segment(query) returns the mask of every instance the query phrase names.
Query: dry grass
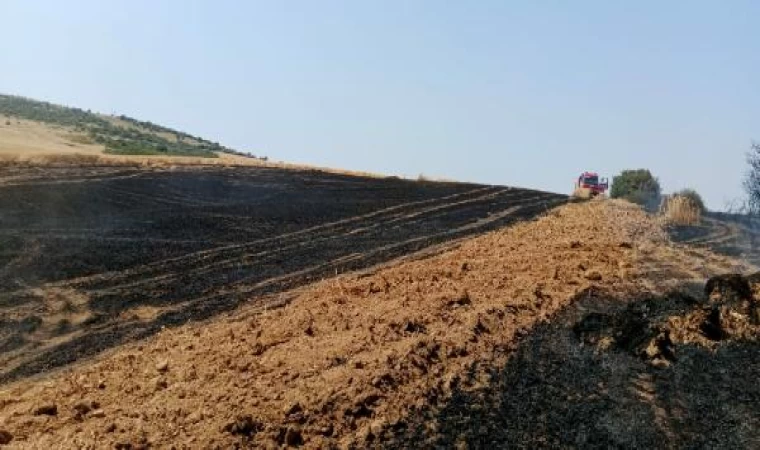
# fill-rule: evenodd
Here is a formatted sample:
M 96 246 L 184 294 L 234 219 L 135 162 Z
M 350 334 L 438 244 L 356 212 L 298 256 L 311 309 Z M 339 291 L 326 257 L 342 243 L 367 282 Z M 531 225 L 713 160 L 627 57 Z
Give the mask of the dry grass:
M 76 152 L 58 153 L 6 153 L 0 152 L 0 167 L 63 166 L 81 167 L 100 166 L 120 166 L 127 167 L 169 169 L 177 167 L 258 167 L 305 171 L 314 171 L 359 177 L 380 178 L 388 178 L 389 176 L 377 173 L 330 168 L 274 161 L 266 161 L 220 153 L 218 158 L 211 158 L 153 155 L 111 155 L 103 153 Z
M 74 130 L 66 129 L 28 120 L 20 120 L 14 119 L 10 125 L 0 125 L 0 155 L 9 155 L 23 159 L 28 156 L 33 156 L 55 154 L 101 154 L 104 150 L 103 146 L 94 143 L 86 139 L 81 133 Z
M 96 154 L 76 153 L 64 153 L 62 154 L 32 154 L 28 155 L 18 154 L 0 154 L 0 167 L 8 167 L 53 166 L 71 166 L 78 167 L 91 166 L 114 165 L 109 159 Z M 134 162 L 130 165 L 137 166 L 141 165 L 137 162 Z
M 75 144 L 90 145 L 97 145 L 97 143 L 93 141 L 94 140 L 90 137 L 86 135 L 82 134 L 72 134 L 69 138 L 70 142 Z
M 576 199 L 586 200 L 591 198 L 591 193 L 590 189 L 576 187 L 573 192 L 572 197 Z
M 74 130 L 50 125 L 28 120 L 14 120 L 10 126 L 3 125 L 5 119 L 0 117 L 0 167 L 27 166 L 117 166 L 151 168 L 170 168 L 182 166 L 200 166 L 235 167 L 248 166 L 307 171 L 311 170 L 360 177 L 385 178 L 389 175 L 370 172 L 339 169 L 250 158 L 220 152 L 217 158 L 209 158 L 155 155 L 115 155 L 105 154 L 103 146 L 92 142 L 89 138 Z M 136 126 L 116 118 L 108 118 L 114 123 L 120 126 L 131 128 Z M 450 181 L 441 179 L 432 179 L 421 175 L 420 180 L 431 181 Z
M 421 173 L 414 179 L 419 182 L 431 182 L 452 183 L 456 183 L 460 181 L 451 178 L 440 176 L 431 176 Z M 401 177 L 403 178 L 412 180 L 412 178 Z
M 673 195 L 664 199 L 660 209 L 665 218 L 668 223 L 676 225 L 698 225 L 701 220 L 701 208 L 690 198 L 679 195 Z

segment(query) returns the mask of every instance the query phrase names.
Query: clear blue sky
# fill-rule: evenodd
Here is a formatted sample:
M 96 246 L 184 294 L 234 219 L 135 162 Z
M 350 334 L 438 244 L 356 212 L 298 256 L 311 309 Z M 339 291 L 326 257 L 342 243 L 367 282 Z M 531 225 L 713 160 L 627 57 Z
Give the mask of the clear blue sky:
M 666 190 L 695 187 L 713 208 L 722 208 L 726 200 L 741 196 L 744 155 L 753 139 L 760 139 L 760 1 L 474 1 L 470 2 L 420 1 L 64 1 L 0 0 L 0 92 L 19 94 L 108 113 L 116 112 L 189 131 L 231 146 L 283 160 L 411 176 L 419 174 L 568 192 L 577 173 L 587 169 L 611 175 L 625 168 L 650 167 Z

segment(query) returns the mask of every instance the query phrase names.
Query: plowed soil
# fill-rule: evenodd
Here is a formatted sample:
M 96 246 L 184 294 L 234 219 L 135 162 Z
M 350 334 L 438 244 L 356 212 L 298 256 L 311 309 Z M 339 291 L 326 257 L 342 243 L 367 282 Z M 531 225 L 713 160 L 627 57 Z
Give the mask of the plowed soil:
M 263 306 L 272 301 L 267 295 L 281 292 L 340 273 L 370 267 L 398 257 L 481 233 L 536 215 L 565 200 L 561 195 L 503 187 L 356 177 L 320 172 L 243 167 L 154 169 L 150 170 L 120 167 L 19 167 L 4 168 L 0 176 L 0 384 L 62 366 L 130 341 L 147 337 L 166 327 L 211 317 L 246 302 Z
M 426 183 L 254 168 L 141 170 L 118 167 L 21 169 L 0 176 L 0 238 L 2 245 L 0 280 L 0 444 L 13 448 L 419 448 L 578 447 L 591 448 L 754 447 L 760 443 L 760 366 L 758 277 L 730 277 L 704 284 L 708 277 L 729 271 L 750 272 L 749 264 L 703 249 L 673 244 L 660 224 L 630 204 L 600 200 L 550 209 L 566 200 L 561 196 L 532 191 L 476 185 Z
M 336 277 L 294 291 L 270 296 L 267 305 L 289 300 L 283 307 L 269 310 L 253 304 L 243 306 L 226 317 L 165 330 L 147 340 L 126 345 L 98 359 L 40 379 L 15 382 L 0 393 L 0 430 L 5 432 L 12 447 L 87 448 L 210 448 L 303 446 L 307 448 L 422 447 L 642 447 L 756 443 L 752 425 L 759 417 L 755 394 L 756 364 L 735 364 L 728 371 L 740 371 L 749 381 L 736 387 L 748 395 L 734 400 L 727 384 L 738 380 L 719 379 L 706 386 L 702 370 L 711 353 L 706 351 L 691 359 L 646 360 L 634 352 L 605 351 L 577 336 L 577 324 L 591 312 L 610 315 L 644 296 L 663 296 L 672 289 L 701 296 L 705 276 L 730 269 L 736 262 L 703 250 L 673 246 L 659 225 L 631 205 L 607 201 L 563 206 L 534 222 L 523 223 L 462 242 L 438 254 Z M 705 419 L 710 395 L 733 403 L 731 420 L 711 424 L 715 439 L 698 432 Z M 696 380 L 687 400 L 672 393 Z M 757 352 L 751 347 L 740 350 L 748 361 L 757 360 Z

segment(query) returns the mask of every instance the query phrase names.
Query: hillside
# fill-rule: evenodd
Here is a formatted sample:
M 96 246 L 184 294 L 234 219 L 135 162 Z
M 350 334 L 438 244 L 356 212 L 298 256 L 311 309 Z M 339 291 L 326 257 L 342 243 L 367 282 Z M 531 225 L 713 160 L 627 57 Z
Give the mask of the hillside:
M 700 327 L 705 302 L 728 302 L 729 291 L 700 293 L 703 277 L 730 269 L 733 260 L 671 244 L 657 223 L 632 206 L 614 201 L 563 206 L 540 218 L 460 242 L 440 253 L 332 278 L 258 302 L 250 301 L 228 316 L 161 330 L 148 339 L 124 345 L 100 357 L 41 379 L 21 380 L 0 390 L 0 431 L 12 448 L 170 448 L 423 448 L 748 448 L 758 441 L 758 327 L 751 325 L 738 335 L 743 322 L 725 323 L 727 335 L 706 340 Z M 728 314 L 736 321 L 748 319 L 740 304 Z M 142 281 L 131 276 L 122 281 L 134 286 Z M 450 206 L 465 202 L 452 196 Z
M 760 431 L 760 273 L 743 276 L 757 269 L 757 224 L 751 219 L 711 213 L 698 225 L 678 228 L 621 199 L 569 203 L 565 195 L 512 187 L 371 176 L 263 161 L 182 132 L 121 116 L 108 116 L 16 97 L 0 96 L 0 448 L 342 448 L 757 448 Z M 39 159 L 2 159 L 9 154 L 42 155 Z
M 67 153 L 75 150 L 82 153 L 102 153 L 114 155 L 153 155 L 215 158 L 225 154 L 254 158 L 254 156 L 184 132 L 122 115 L 111 116 L 11 95 L 0 95 L 0 150 L 25 152 Z

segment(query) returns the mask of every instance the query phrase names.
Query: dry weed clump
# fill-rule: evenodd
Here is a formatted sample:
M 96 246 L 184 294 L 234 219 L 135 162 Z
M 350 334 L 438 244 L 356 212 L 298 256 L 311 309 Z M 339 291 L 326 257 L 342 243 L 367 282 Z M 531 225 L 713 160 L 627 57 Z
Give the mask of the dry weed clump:
M 701 209 L 695 201 L 688 197 L 680 195 L 673 195 L 664 199 L 661 207 L 661 211 L 667 222 L 676 225 L 696 225 L 700 223 L 701 217 Z
M 16 165 L 19 163 L 19 159 L 18 155 L 8 155 L 0 154 L 0 167 L 8 167 Z
M 73 153 L 65 154 L 46 154 L 28 155 L 12 154 L 0 155 L 0 167 L 11 167 L 18 166 L 22 167 L 37 166 L 60 166 L 83 167 L 93 166 L 114 165 L 113 161 L 98 155 L 93 154 Z M 133 161 L 130 165 L 136 165 Z
M 211 158 L 180 156 L 113 155 L 103 154 L 71 153 L 30 154 L 18 153 L 0 153 L 0 168 L 29 167 L 94 167 L 99 166 L 173 170 L 179 167 L 256 167 L 302 171 L 317 171 L 357 177 L 378 178 L 394 178 L 377 173 L 321 167 L 257 159 L 229 158 L 224 155 L 219 158 Z

